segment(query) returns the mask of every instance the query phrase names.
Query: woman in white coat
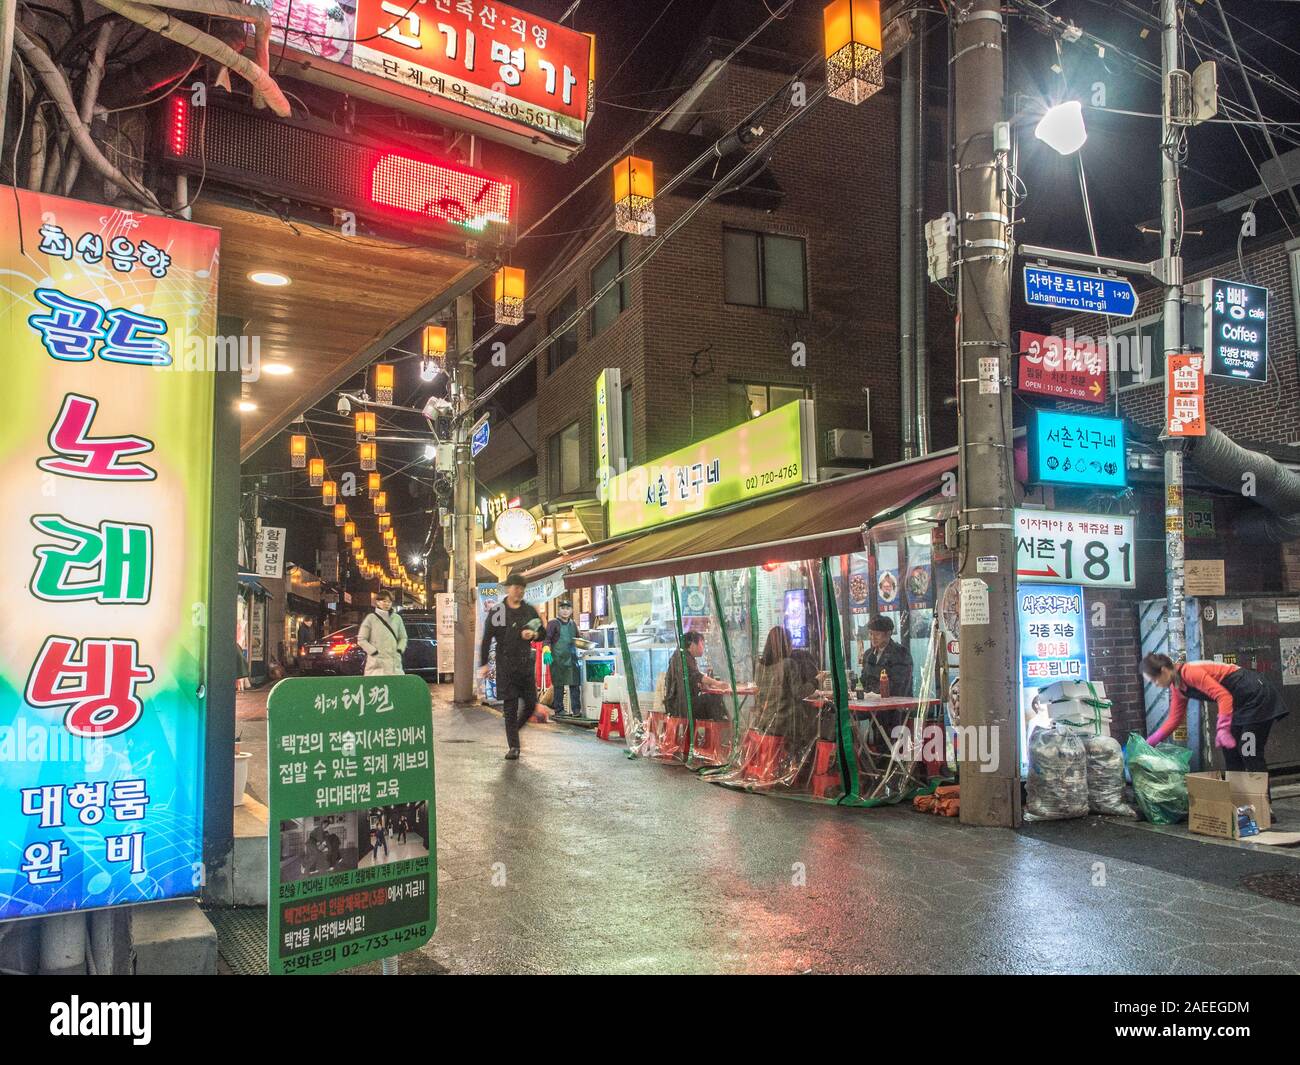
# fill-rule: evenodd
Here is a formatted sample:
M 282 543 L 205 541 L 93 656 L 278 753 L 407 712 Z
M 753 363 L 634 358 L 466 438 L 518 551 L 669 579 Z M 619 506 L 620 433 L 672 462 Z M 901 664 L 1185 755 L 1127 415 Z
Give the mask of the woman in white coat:
M 407 634 L 402 619 L 392 608 L 392 596 L 387 590 L 381 590 L 374 599 L 375 609 L 362 620 L 356 641 L 366 654 L 365 675 L 403 675 L 402 654 L 407 645 Z

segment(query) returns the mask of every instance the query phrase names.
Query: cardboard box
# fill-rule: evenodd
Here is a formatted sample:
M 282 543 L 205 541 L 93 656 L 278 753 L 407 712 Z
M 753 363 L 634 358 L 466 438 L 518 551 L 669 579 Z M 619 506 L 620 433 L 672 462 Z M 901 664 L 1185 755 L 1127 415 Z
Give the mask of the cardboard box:
M 1235 808 L 1248 805 L 1254 807 L 1256 824 L 1262 833 L 1271 827 L 1271 812 L 1268 800 L 1268 774 L 1262 773 L 1208 771 L 1188 774 L 1186 778 L 1189 797 L 1188 828 L 1194 833 L 1232 839 L 1240 839 Z

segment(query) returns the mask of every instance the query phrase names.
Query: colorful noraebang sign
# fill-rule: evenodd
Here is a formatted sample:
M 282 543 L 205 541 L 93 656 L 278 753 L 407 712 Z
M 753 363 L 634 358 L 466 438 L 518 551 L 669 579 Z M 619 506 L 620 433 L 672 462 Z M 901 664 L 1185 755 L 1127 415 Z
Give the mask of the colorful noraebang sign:
M 7 557 L 0 588 L 0 920 L 196 894 L 202 881 L 203 763 L 206 710 L 214 373 L 206 358 L 215 327 L 219 233 L 188 222 L 0 187 L 0 350 L 6 410 L 0 422 L 0 526 Z

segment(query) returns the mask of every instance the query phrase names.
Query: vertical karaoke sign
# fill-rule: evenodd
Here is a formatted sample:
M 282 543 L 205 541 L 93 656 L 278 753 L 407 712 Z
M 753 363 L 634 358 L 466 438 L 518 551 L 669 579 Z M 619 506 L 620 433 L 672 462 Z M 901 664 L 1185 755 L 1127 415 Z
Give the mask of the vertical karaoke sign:
M 219 233 L 209 227 L 36 193 L 0 187 L 0 334 L 7 411 L 0 421 L 0 514 L 7 551 L 0 614 L 0 920 L 196 894 L 202 881 L 203 776 L 214 377 L 208 358 L 215 326 Z

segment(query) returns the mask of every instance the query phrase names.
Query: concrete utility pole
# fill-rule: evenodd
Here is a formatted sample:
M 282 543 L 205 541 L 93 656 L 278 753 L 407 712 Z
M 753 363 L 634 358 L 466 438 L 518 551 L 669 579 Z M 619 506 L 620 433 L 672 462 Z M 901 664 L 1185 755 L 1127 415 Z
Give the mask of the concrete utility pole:
M 1169 656 L 1177 661 L 1186 656 L 1184 600 L 1185 585 L 1184 558 L 1183 439 L 1161 432 L 1164 448 L 1166 570 L 1166 591 Z M 1177 154 L 1180 130 L 1169 122 L 1168 98 L 1171 71 L 1178 67 L 1180 24 L 1177 0 L 1160 0 L 1162 93 L 1161 158 L 1161 255 L 1168 265 L 1178 252 L 1182 237 L 1175 231 L 1182 224 L 1178 214 L 1179 167 Z M 1166 269 L 1163 303 L 1163 349 L 1167 366 L 1168 356 L 1181 350 L 1181 317 L 1182 307 L 1181 268 Z M 1170 376 L 1165 372 L 1166 411 Z M 1209 715 L 1202 714 L 1203 725 L 1208 726 Z
M 471 291 L 456 299 L 456 337 L 457 355 L 454 378 L 456 390 L 455 470 L 452 558 L 452 588 L 456 612 L 453 696 L 457 706 L 475 702 L 476 633 L 475 588 L 477 533 L 476 521 L 474 464 L 470 446 L 471 421 L 465 415 L 473 401 L 475 381 L 475 361 L 473 353 L 473 295 Z
M 1000 0 L 973 0 L 951 8 L 957 21 L 952 69 L 955 80 L 955 160 L 958 200 L 957 278 L 958 282 L 959 449 L 961 621 L 961 727 L 973 726 L 982 742 L 964 742 L 961 751 L 961 821 L 968 824 L 1014 827 L 1021 819 L 1019 750 L 1018 663 L 1015 616 L 1014 492 L 1009 310 L 1011 255 L 1007 211 L 1000 192 L 1006 153 L 995 148 L 995 128 L 1004 118 L 1003 29 Z

